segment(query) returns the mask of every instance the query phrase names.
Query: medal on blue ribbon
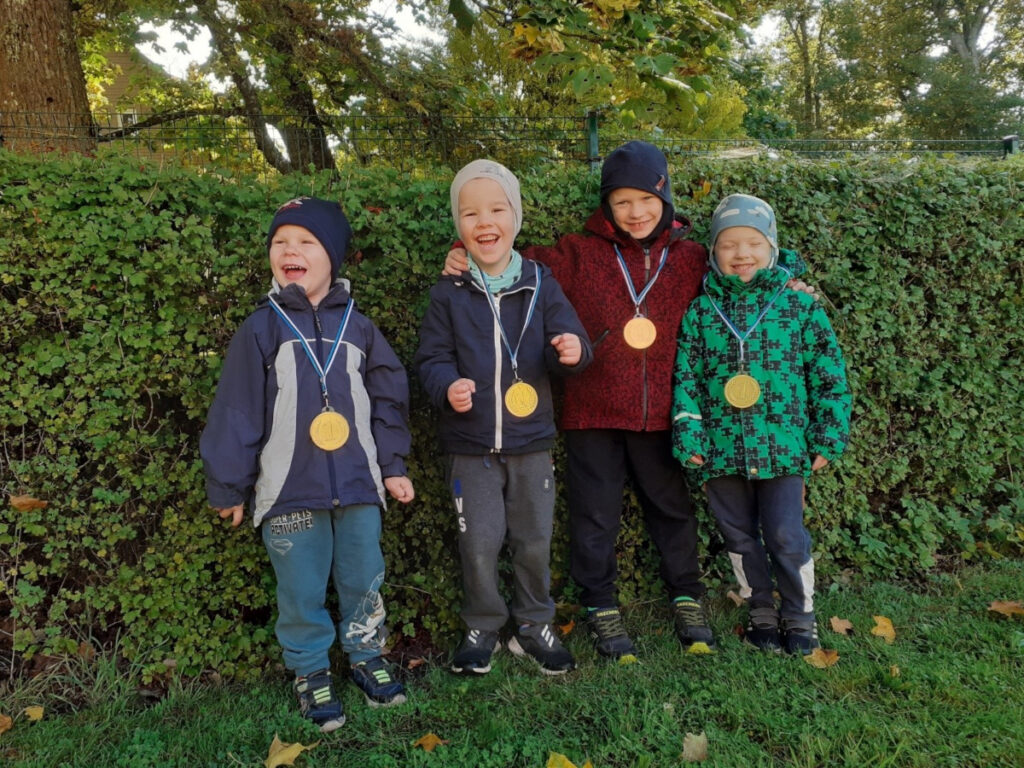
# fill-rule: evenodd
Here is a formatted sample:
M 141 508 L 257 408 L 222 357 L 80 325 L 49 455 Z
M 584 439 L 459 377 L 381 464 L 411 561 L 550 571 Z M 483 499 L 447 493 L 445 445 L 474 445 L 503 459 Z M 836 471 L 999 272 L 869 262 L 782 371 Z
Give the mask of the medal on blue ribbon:
M 277 303 L 272 295 L 268 294 L 271 307 L 290 329 L 300 342 L 305 353 L 318 375 L 323 403 L 322 411 L 312 420 L 309 429 L 310 438 L 315 445 L 325 451 L 333 451 L 342 447 L 348 440 L 350 433 L 350 427 L 345 417 L 330 406 L 326 381 L 327 375 L 335 360 L 341 340 L 347 327 L 354 301 L 350 298 L 337 335 L 330 349 L 326 364 L 322 365 L 314 353 L 308 341 L 291 319 Z
M 667 245 L 663 250 L 658 267 L 654 275 L 647 283 L 641 292 L 637 293 L 620 250 L 616 244 L 615 250 L 619 265 L 625 280 L 628 291 L 635 308 L 635 316 L 624 325 L 623 334 L 626 344 L 635 349 L 641 350 L 650 347 L 656 339 L 657 331 L 654 323 L 641 312 L 641 305 L 658 278 L 667 260 L 668 250 Z

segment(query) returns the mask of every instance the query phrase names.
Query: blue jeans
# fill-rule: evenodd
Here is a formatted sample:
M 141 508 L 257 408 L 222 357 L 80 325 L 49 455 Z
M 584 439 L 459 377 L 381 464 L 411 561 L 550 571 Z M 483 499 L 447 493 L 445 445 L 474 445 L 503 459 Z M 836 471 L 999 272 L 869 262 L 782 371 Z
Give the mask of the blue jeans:
M 386 635 L 384 605 L 379 591 L 383 582 L 385 566 L 380 546 L 381 522 L 380 508 L 375 505 L 353 505 L 331 510 L 306 510 L 265 519 L 262 524 L 262 537 L 276 575 L 278 612 L 275 633 L 282 646 L 285 666 L 300 677 L 329 666 L 329 650 L 337 634 L 350 663 L 354 664 L 380 655 Z M 325 601 L 329 577 L 333 579 L 341 618 L 336 630 Z

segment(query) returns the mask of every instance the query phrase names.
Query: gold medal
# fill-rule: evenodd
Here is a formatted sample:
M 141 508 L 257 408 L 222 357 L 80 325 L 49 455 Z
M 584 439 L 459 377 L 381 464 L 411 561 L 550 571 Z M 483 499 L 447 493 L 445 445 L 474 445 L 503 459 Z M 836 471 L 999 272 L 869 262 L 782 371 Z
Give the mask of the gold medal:
M 756 379 L 746 374 L 741 373 L 730 378 L 726 383 L 724 389 L 724 396 L 727 402 L 737 408 L 743 409 L 751 407 L 759 400 L 761 392 L 760 387 Z
M 504 398 L 506 407 L 511 414 L 518 417 L 525 417 L 531 415 L 537 407 L 539 400 L 538 395 L 534 387 L 523 381 L 516 381 L 507 390 Z
M 627 322 L 623 330 L 623 334 L 626 342 L 629 346 L 635 349 L 645 349 L 651 346 L 655 341 L 657 332 L 654 323 L 648 318 L 641 316 L 636 316 Z
M 311 439 L 316 446 L 326 451 L 336 450 L 344 445 L 349 437 L 350 431 L 349 425 L 344 416 L 331 409 L 324 409 L 312 422 L 309 430 Z

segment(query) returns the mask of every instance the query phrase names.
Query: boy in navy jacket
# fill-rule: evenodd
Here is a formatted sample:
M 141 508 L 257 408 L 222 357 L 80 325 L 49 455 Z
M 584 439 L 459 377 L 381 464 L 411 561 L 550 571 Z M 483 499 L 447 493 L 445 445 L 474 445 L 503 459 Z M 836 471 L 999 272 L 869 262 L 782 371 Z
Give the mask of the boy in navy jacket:
M 548 268 L 520 256 L 512 247 L 523 221 L 518 179 L 502 165 L 488 160 L 476 160 L 458 172 L 450 188 L 455 225 L 472 258 L 468 273 L 442 278 L 431 290 L 431 301 L 422 324 L 415 366 L 426 393 L 440 410 L 440 439 L 447 456 L 447 476 L 457 513 L 464 593 L 462 616 L 468 630 L 452 661 L 454 673 L 482 674 L 489 671 L 491 655 L 499 646 L 499 634 L 511 615 L 515 625 L 507 647 L 516 655 L 529 654 L 546 674 L 562 674 L 574 668 L 574 659 L 554 634 L 549 564 L 555 491 L 550 450 L 556 434 L 549 376 L 581 372 L 592 360 L 592 349 L 581 323 Z M 514 574 L 514 596 L 509 607 L 499 592 L 498 558 L 507 536 Z
M 336 280 L 352 231 L 338 203 L 314 198 L 298 198 L 279 207 L 268 230 L 267 246 L 273 278 L 271 291 L 233 336 L 200 444 L 210 504 L 236 527 L 243 521 L 243 505 L 249 503 L 253 525 L 259 528 L 277 578 L 278 619 L 275 627 L 287 667 L 296 674 L 294 685 L 302 714 L 328 733 L 344 724 L 343 707 L 332 682 L 328 653 L 337 633 L 325 603 L 328 578 L 334 579 L 341 619 L 336 630 L 352 667 L 352 676 L 372 707 L 405 702 L 403 685 L 392 678 L 381 656 L 386 633 L 380 587 L 384 578 L 384 562 L 379 542 L 385 493 L 406 504 L 415 496 L 403 462 L 409 449 L 407 377 L 401 363 L 373 323 L 354 308 L 347 280 Z

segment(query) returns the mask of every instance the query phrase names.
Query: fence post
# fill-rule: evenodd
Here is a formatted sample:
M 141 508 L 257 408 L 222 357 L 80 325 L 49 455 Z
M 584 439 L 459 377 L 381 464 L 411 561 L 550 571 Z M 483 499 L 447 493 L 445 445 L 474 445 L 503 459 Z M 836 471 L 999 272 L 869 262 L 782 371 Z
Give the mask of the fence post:
M 1003 137 L 1003 155 L 1004 159 L 1008 155 L 1019 153 L 1019 135 L 1009 135 Z
M 587 110 L 585 124 L 587 140 L 587 157 L 591 170 L 595 170 L 599 167 L 600 161 L 598 135 L 598 110 Z

